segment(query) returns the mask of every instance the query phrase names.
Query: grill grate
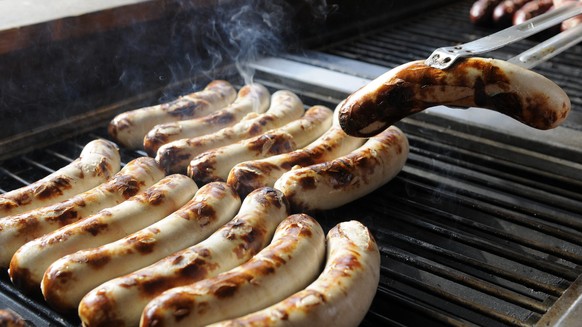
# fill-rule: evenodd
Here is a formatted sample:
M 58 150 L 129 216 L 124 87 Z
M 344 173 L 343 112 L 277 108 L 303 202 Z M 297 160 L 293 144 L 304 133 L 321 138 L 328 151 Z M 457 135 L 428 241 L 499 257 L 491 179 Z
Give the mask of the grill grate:
M 393 181 L 369 195 L 342 208 L 319 214 L 318 218 L 326 229 L 343 220 L 358 219 L 370 227 L 379 243 L 382 257 L 381 281 L 375 299 L 363 325 L 374 326 L 472 326 L 530 326 L 538 322 L 577 281 L 582 270 L 582 164 L 566 158 L 558 158 L 530 149 L 525 149 L 474 133 L 469 129 L 450 128 L 438 119 L 419 116 L 401 122 L 399 126 L 407 133 L 412 150 L 405 168 Z M 466 18 L 471 1 L 464 1 L 444 7 L 440 10 L 419 16 L 324 49 L 325 53 L 389 67 L 426 56 L 436 47 L 474 39 L 491 31 L 471 27 Z M 100 129 L 0 163 L 0 191 L 4 192 L 31 182 L 77 157 L 83 145 L 96 137 L 106 137 L 105 129 Z M 75 326 L 79 324 L 77 317 L 57 315 L 46 307 L 41 299 L 20 296 L 3 271 L 0 275 L 0 303 L 12 301 L 27 313 L 24 317 L 39 325 Z M 581 69 L 572 66 L 572 62 L 580 63 L 581 47 L 577 48 L 540 67 L 541 71 L 564 87 L 571 96 L 575 111 L 579 111 L 581 86 L 576 85 L 574 77 Z M 339 92 L 322 89 L 301 89 L 300 85 L 292 84 L 307 104 L 317 102 Z M 258 76 L 256 81 L 277 89 L 286 87 L 285 78 Z M 145 153 L 122 150 L 122 161 L 126 162 Z M 513 45 L 509 52 L 514 53 L 527 48 L 527 44 Z M 575 115 L 569 126 L 577 128 Z M 510 56 L 505 52 L 499 52 L 501 58 Z M 328 105 L 335 105 L 333 98 Z

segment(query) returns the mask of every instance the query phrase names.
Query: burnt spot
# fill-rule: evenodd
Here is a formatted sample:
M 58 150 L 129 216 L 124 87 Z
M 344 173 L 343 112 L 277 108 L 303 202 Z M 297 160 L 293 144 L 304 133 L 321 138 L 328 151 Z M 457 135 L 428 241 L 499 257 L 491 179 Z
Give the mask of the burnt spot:
M 144 148 L 149 156 L 151 157 L 155 157 L 158 149 L 163 145 L 169 142 L 169 137 L 167 133 L 156 132 L 152 134 L 148 134 L 144 139 Z
M 59 196 L 63 194 L 63 190 L 72 188 L 71 182 L 72 183 L 71 179 L 65 176 L 59 176 L 49 182 L 43 183 L 34 188 L 33 192 L 33 196 L 39 199 L 47 199 Z
M 109 297 L 106 290 L 99 290 L 95 292 L 92 292 L 90 296 L 86 296 L 83 300 L 82 305 L 79 306 L 79 315 L 83 317 L 87 321 L 91 322 L 91 326 L 103 327 L 114 326 L 123 326 L 123 319 L 117 316 L 117 309 L 118 305 L 113 298 Z M 95 310 L 95 308 L 99 308 L 99 310 Z
M 97 236 L 98 235 L 103 231 L 107 230 L 110 226 L 108 224 L 104 223 L 97 219 L 93 219 L 91 220 L 85 221 L 81 228 L 82 231 L 89 233 L 93 236 Z M 103 212 L 102 210 L 101 213 Z
M 173 146 L 163 148 L 163 150 L 158 152 L 160 166 L 164 169 L 166 173 L 171 173 L 176 166 L 184 165 L 179 169 L 186 170 L 185 166 L 192 159 L 192 155 L 180 147 Z
M 34 238 L 37 233 L 36 231 L 39 229 L 40 225 L 39 219 L 37 217 L 25 215 L 20 217 L 16 218 L 14 223 L 18 231 L 18 235 L 25 235 L 27 240 Z
M 217 162 L 217 157 L 214 151 L 209 151 L 193 159 L 188 168 L 188 174 L 193 180 L 204 184 L 217 181 L 224 181 L 219 177 L 214 175 L 215 170 Z
M 80 218 L 75 206 L 65 206 L 60 208 L 55 208 L 52 216 L 47 217 L 46 221 L 54 222 L 58 223 L 61 227 L 70 224 L 79 220 Z
M 219 299 L 231 297 L 238 291 L 238 284 L 234 283 L 224 283 L 212 290 L 212 293 Z
M 36 294 L 40 295 L 40 291 L 38 283 L 35 283 L 31 273 L 29 269 L 25 268 L 21 268 L 15 256 L 10 264 L 10 277 L 13 283 L 18 289 L 22 291 L 26 294 Z
M 271 133 L 262 135 L 248 144 L 250 150 L 257 153 L 269 156 L 275 155 L 288 152 L 293 151 L 296 147 L 291 135 L 286 133 Z
M 94 252 L 86 253 L 84 258 L 88 265 L 90 265 L 92 268 L 97 269 L 101 268 L 111 261 L 111 257 L 109 253 L 106 253 L 102 251 L 97 251 L 99 252 Z
M 110 192 L 120 193 L 124 199 L 128 199 L 131 197 L 136 195 L 140 190 L 144 183 L 138 180 L 134 176 L 126 175 L 118 175 L 108 184 L 107 191 Z
M 231 123 L 235 121 L 235 115 L 229 112 L 225 111 L 214 114 L 208 118 L 207 122 L 209 123 L 209 124 L 222 126 L 231 124 Z
M 203 202 L 198 202 L 193 205 L 186 210 L 180 210 L 175 213 L 184 219 L 189 220 L 196 219 L 200 227 L 204 227 L 217 219 L 217 214 L 215 208 L 207 203 L 202 201 Z
M 116 117 L 108 126 L 108 132 L 112 137 L 117 138 L 118 132 L 121 131 L 132 128 L 133 124 L 129 114 L 128 116 L 127 112 L 126 114 L 122 114 Z
M 153 206 L 157 206 L 163 203 L 166 197 L 166 195 L 164 191 L 156 187 L 152 187 L 152 188 L 147 189 L 140 198 L 140 202 L 144 201 L 143 202 Z
M 103 176 L 107 178 L 109 178 L 113 170 L 110 162 L 111 161 L 106 158 L 102 158 L 96 168 L 94 172 L 95 177 L 96 176 Z
M 288 207 L 288 202 L 282 192 L 271 187 L 263 187 L 252 192 L 248 196 L 252 196 L 255 201 L 261 205 L 266 206 L 272 205 L 279 209 L 282 205 Z
M 334 268 L 333 270 L 335 275 L 338 275 L 344 277 L 349 277 L 353 271 L 363 269 L 360 259 L 356 252 L 352 254 L 348 254 L 335 258 L 331 264 Z
M 182 118 L 186 117 L 190 117 L 194 115 L 196 111 L 204 109 L 209 106 L 209 102 L 199 99 L 190 99 L 182 98 L 166 104 L 161 105 L 161 109 L 165 111 L 170 115 L 176 117 Z
M 321 160 L 317 160 L 324 154 L 322 152 L 316 153 L 312 153 L 304 151 L 300 152 L 294 152 L 289 160 L 285 160 L 281 165 L 282 168 L 287 171 L 291 170 L 294 166 L 304 167 L 312 165 L 317 163 Z
M 299 183 L 302 189 L 307 190 L 315 189 L 317 186 L 317 184 L 315 178 L 311 176 L 304 176 L 306 177 L 302 177 L 299 179 Z
M 157 241 L 155 238 L 148 234 L 144 234 L 146 235 L 142 235 L 135 237 L 130 237 L 128 240 L 130 246 L 140 253 L 145 255 L 153 252 Z

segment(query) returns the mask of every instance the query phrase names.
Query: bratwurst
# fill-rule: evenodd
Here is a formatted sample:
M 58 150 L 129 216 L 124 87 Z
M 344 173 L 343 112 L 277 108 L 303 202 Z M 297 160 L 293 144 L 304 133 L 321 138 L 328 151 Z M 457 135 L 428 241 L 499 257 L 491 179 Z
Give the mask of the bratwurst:
M 436 105 L 446 105 L 458 107 L 478 107 L 490 109 L 509 116 L 525 124 L 538 129 L 549 129 L 558 126 L 567 116 L 571 108 L 570 100 L 565 92 L 556 84 L 542 75 L 502 60 L 479 58 L 474 57 L 460 60 L 445 70 L 430 67 L 422 61 L 415 61 L 394 68 L 350 95 L 339 109 L 339 119 L 341 125 L 348 135 L 365 137 L 377 134 L 389 126 L 410 115 Z

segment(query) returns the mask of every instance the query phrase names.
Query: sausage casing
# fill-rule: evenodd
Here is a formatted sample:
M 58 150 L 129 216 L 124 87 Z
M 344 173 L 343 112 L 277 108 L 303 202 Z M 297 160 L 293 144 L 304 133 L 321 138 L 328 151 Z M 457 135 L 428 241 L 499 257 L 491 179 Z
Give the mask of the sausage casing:
M 316 280 L 304 289 L 281 301 L 265 309 L 231 320 L 209 325 L 213 327 L 258 326 L 271 326 L 275 327 L 292 326 L 333 326 L 344 327 L 358 326 L 366 314 L 371 304 L 379 283 L 380 269 L 380 254 L 376 243 L 369 230 L 359 222 L 355 221 L 341 222 L 330 230 L 327 236 L 327 259 L 323 271 Z
M 162 104 L 133 110 L 122 113 L 118 115 L 109 123 L 108 130 L 109 135 L 120 144 L 127 148 L 138 149 L 142 147 L 144 138 L 148 131 L 158 124 L 204 116 L 220 109 L 230 104 L 235 100 L 237 92 L 229 82 L 220 80 L 216 80 L 209 83 L 204 90 L 192 93 L 181 97 L 176 100 Z
M 82 300 L 79 306 L 79 315 L 85 326 L 108 326 L 112 324 L 119 326 L 134 326 L 138 325 L 143 309 L 149 301 L 164 291 L 174 287 L 185 285 L 214 276 L 244 263 L 266 246 L 270 240 L 278 224 L 289 215 L 289 204 L 281 192 L 275 189 L 266 187 L 254 191 L 245 198 L 237 215 L 228 223 L 219 229 L 208 238 L 198 244 L 171 255 L 149 266 L 132 273 L 104 283 L 87 294 Z
M 478 107 L 490 109 L 499 112 L 537 129 L 549 129 L 558 126 L 567 116 L 571 107 L 570 99 L 560 87 L 550 80 L 539 74 L 502 60 L 473 57 L 460 60 L 447 69 L 443 70 L 428 66 L 422 61 L 415 61 L 396 67 L 371 82 L 349 96 L 340 108 L 339 117 L 340 125 L 349 135 L 365 137 L 376 134 L 405 117 L 436 105 L 448 105 L 456 107 Z
M 258 113 L 262 113 L 269 108 L 270 95 L 269 91 L 263 86 L 259 84 L 250 84 L 243 87 L 239 90 L 237 98 L 233 103 L 223 109 L 209 115 L 193 119 L 186 120 L 157 125 L 148 132 L 144 139 L 144 149 L 148 154 L 154 158 L 160 146 L 175 140 L 197 137 L 216 132 L 223 128 L 231 126 L 238 122 L 247 114 L 253 112 Z
M 282 191 L 288 199 L 294 212 L 308 212 L 335 208 L 348 203 L 369 193 L 391 180 L 403 167 L 407 159 L 409 147 L 407 138 L 401 130 L 394 126 L 391 126 L 383 132 L 369 139 L 360 147 L 349 154 L 335 159 L 331 161 L 292 170 L 282 175 L 275 183 L 274 187 Z
M 97 139 L 90 142 L 84 147 L 79 157 L 68 165 L 31 184 L 0 195 L 0 218 L 21 213 L 45 206 L 60 202 L 94 187 L 104 182 L 120 170 L 120 156 L 117 146 L 112 142 L 101 139 Z
M 305 147 L 294 151 L 273 156 L 267 158 L 242 162 L 234 166 L 230 171 L 227 179 L 227 183 L 235 188 L 241 197 L 245 196 L 253 190 L 262 187 L 268 186 L 272 187 L 278 178 L 293 168 L 304 167 L 332 160 L 336 158 L 347 154 L 363 144 L 367 139 L 348 136 L 339 125 L 337 110 L 334 113 L 332 126 L 319 138 Z
M 144 310 L 141 321 L 141 326 L 202 326 L 222 320 L 235 317 L 259 310 L 280 301 L 310 284 L 320 272 L 325 253 L 325 234 L 316 220 L 305 214 L 297 214 L 288 217 L 278 227 L 271 243 L 246 263 L 214 277 L 202 280 L 193 284 L 168 290 L 150 302 Z
M 0 245 L 3 249 L 1 256 L 3 262 L 9 262 L 13 254 L 25 243 L 68 224 L 84 219 L 96 213 L 100 210 L 116 205 L 143 191 L 164 177 L 164 172 L 156 163 L 153 158 L 141 157 L 131 161 L 119 172 L 108 181 L 95 188 L 60 203 L 37 209 L 21 215 L 11 217 L 0 221 Z M 13 283 L 23 291 L 38 291 L 40 279 L 33 281 L 27 268 L 16 265 L 19 260 L 15 259 L 10 267 L 9 272 Z
M 300 117 L 304 112 L 303 103 L 294 93 L 284 90 L 279 90 L 271 96 L 270 108 L 265 113 L 257 115 L 249 114 L 252 117 L 246 117 L 241 121 L 233 126 L 221 130 L 217 132 L 199 137 L 174 141 L 160 147 L 157 153 L 156 159 L 167 172 L 176 172 L 185 173 L 190 162 L 194 157 L 206 151 L 262 134 L 271 129 L 279 127 Z
M 52 276 L 51 283 L 59 285 L 59 297 L 64 298 L 77 306 L 84 295 L 97 286 L 106 281 L 125 274 L 130 273 L 153 263 L 171 254 L 200 242 L 221 226 L 231 220 L 239 210 L 240 204 L 240 199 L 234 190 L 224 183 L 211 183 L 200 188 L 192 200 L 182 207 L 159 221 L 139 231 L 119 240 L 94 248 L 79 251 L 66 256 L 53 263 L 45 272 L 45 276 Z
M 36 281 L 42 280 L 42 289 L 47 292 L 47 300 L 58 309 L 68 309 L 67 302 L 49 296 L 58 294 L 58 285 L 51 284 L 50 276 L 43 278 L 44 272 L 53 262 L 66 255 L 84 249 L 99 246 L 114 241 L 143 228 L 173 212 L 190 200 L 198 188 L 192 180 L 182 175 L 172 175 L 164 178 L 143 192 L 115 206 L 101 210 L 96 214 L 78 222 L 72 223 L 23 245 L 13 256 L 11 264 L 28 270 L 30 279 Z
M 305 112 L 304 116 L 281 127 L 267 132 L 259 136 L 240 141 L 232 144 L 204 152 L 193 159 L 189 164 L 187 174 L 197 182 L 206 183 L 213 181 L 226 181 L 230 170 L 238 163 L 249 160 L 254 160 L 292 151 L 303 146 L 319 137 L 330 127 L 333 115 L 331 110 L 323 106 L 313 106 Z

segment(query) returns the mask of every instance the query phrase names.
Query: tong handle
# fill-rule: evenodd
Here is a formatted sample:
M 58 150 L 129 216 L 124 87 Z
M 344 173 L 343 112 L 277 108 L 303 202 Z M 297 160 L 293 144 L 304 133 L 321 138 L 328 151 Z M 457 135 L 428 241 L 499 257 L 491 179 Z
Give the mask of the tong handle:
M 522 23 L 505 29 L 477 40 L 455 46 L 437 48 L 424 63 L 435 68 L 444 69 L 449 68 L 459 57 L 468 57 L 478 55 L 492 51 L 530 36 L 582 13 L 582 6 L 574 3 L 556 9 L 533 18 Z

